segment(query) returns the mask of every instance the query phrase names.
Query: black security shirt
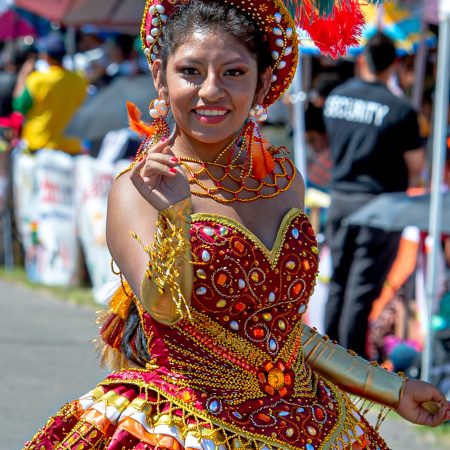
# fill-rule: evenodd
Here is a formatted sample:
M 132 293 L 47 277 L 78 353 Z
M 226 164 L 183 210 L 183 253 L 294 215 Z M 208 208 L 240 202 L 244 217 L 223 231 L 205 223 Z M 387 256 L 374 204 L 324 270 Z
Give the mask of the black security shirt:
M 417 115 L 407 101 L 392 94 L 386 86 L 380 83 L 371 83 L 358 79 L 352 79 L 332 91 L 325 104 L 324 115 L 327 131 L 329 136 L 333 162 L 333 188 L 338 191 L 375 193 L 405 191 L 408 186 L 408 172 L 404 157 L 404 153 L 421 147 Z

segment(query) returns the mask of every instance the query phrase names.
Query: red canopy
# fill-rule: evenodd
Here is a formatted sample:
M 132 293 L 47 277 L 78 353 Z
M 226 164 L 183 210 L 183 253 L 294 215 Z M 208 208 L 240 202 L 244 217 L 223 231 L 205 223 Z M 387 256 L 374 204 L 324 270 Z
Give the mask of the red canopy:
M 51 20 L 61 22 L 67 25 L 72 25 L 77 26 L 87 24 L 93 24 L 139 33 L 139 27 L 145 4 L 145 0 L 38 0 L 15 0 L 15 5 Z
M 8 10 L 2 14 L 0 12 L 0 41 L 15 39 L 20 37 L 29 36 L 36 36 L 37 34 L 35 29 L 28 21 L 12 10 Z
M 40 1 L 32 0 L 15 0 L 15 6 L 25 9 L 50 20 L 62 22 L 69 12 L 81 4 L 86 3 L 87 0 L 38 0 Z

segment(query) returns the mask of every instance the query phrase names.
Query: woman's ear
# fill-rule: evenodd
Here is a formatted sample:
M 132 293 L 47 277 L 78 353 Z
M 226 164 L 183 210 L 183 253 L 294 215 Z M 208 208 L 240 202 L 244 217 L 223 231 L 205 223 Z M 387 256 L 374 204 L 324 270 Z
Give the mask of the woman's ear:
M 272 73 L 272 68 L 268 66 L 259 76 L 259 81 L 257 90 L 255 94 L 255 104 L 261 104 L 264 100 L 269 91 L 271 85 Z
M 168 104 L 169 98 L 167 88 L 165 80 L 165 76 L 162 63 L 160 59 L 155 60 L 151 68 L 153 80 L 159 99 L 164 99 Z

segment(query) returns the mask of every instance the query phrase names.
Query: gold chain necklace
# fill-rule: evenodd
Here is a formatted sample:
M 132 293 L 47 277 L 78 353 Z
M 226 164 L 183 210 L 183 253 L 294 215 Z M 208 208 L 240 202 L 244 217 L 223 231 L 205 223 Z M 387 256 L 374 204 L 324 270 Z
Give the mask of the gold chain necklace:
M 295 168 L 290 159 L 286 156 L 282 156 L 275 159 L 276 165 L 274 172 L 270 175 L 271 181 L 266 181 L 258 180 L 248 172 L 248 163 L 240 164 L 235 164 L 236 158 L 229 164 L 225 164 L 214 162 L 221 158 L 216 158 L 213 162 L 209 162 L 187 157 L 179 157 L 181 164 L 187 171 L 189 184 L 201 189 L 191 190 L 192 195 L 200 197 L 208 197 L 220 203 L 228 204 L 235 201 L 244 202 L 254 201 L 261 198 L 265 199 L 274 197 L 289 189 L 295 176 Z M 212 186 L 208 186 L 199 178 L 205 175 L 212 182 Z M 273 153 L 278 153 L 277 147 L 272 147 Z M 193 164 L 200 166 L 198 169 L 194 169 Z M 227 181 L 232 188 L 224 185 Z M 218 175 L 213 174 L 213 170 L 220 173 Z M 225 153 L 222 151 L 219 157 Z

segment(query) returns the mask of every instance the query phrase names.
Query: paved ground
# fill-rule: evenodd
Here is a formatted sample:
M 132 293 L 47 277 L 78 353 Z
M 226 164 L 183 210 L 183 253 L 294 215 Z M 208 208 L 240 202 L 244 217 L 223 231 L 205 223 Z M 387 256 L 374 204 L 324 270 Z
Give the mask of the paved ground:
M 96 335 L 95 316 L 94 311 L 78 307 L 59 300 L 49 298 L 0 281 L 0 366 L 1 370 L 0 391 L 0 450 L 20 450 L 24 441 L 32 437 L 37 429 L 45 423 L 47 417 L 54 413 L 60 405 L 89 391 L 106 373 L 98 368 L 94 348 L 90 341 Z M 439 450 L 450 449 L 450 439 L 445 440 L 435 431 L 422 431 L 394 416 L 384 423 L 382 430 L 392 450 Z
M 0 394 L 0 450 L 20 450 L 24 442 L 32 437 L 38 428 L 44 425 L 47 418 L 66 402 L 87 392 L 103 378 L 106 373 L 98 368 L 94 348 L 90 341 L 96 335 L 95 311 L 82 308 L 0 282 L 0 365 L 1 369 Z

